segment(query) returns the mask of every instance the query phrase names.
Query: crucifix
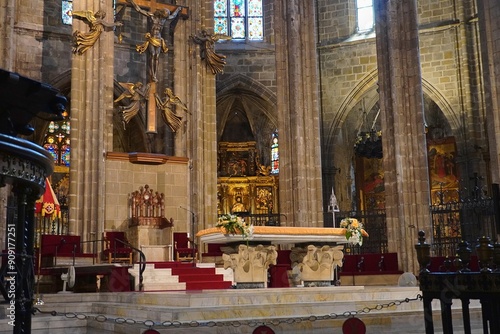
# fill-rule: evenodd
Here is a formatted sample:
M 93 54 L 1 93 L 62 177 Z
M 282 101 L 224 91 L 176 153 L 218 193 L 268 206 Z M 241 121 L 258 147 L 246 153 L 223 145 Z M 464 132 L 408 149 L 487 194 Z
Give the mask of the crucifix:
M 188 8 L 180 6 L 158 2 L 155 0 L 119 0 L 116 5 L 130 5 L 139 13 L 148 19 L 149 32 L 145 33 L 145 42 L 136 46 L 136 50 L 141 54 L 148 51 L 148 82 L 149 88 L 146 118 L 146 133 L 157 133 L 155 95 L 157 91 L 156 84 L 158 80 L 157 76 L 159 63 L 159 57 L 161 53 L 166 53 L 168 49 L 166 41 L 162 38 L 162 31 L 167 22 L 171 22 L 171 29 L 174 29 L 179 17 L 186 19 L 188 18 Z

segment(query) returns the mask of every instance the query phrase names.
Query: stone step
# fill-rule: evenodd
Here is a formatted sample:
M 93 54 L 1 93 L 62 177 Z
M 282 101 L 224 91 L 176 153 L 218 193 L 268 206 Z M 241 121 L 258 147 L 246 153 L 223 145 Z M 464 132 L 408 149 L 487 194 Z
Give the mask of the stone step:
M 368 324 L 380 330 L 370 332 L 388 333 L 383 329 L 398 317 L 400 323 L 405 318 L 423 325 L 422 300 L 413 300 L 419 291 L 415 288 L 374 289 L 363 290 L 356 287 L 323 287 L 321 288 L 292 288 L 232 290 L 206 290 L 200 293 L 187 292 L 145 293 L 117 293 L 110 295 L 103 293 L 96 295 L 88 311 L 89 314 L 105 316 L 112 323 L 114 318 L 130 319 L 141 322 L 146 320 L 189 323 L 190 322 L 222 322 L 232 320 L 249 320 L 290 319 L 300 317 L 307 319 L 312 316 L 335 315 L 327 321 L 329 328 L 339 328 L 346 319 L 345 312 L 369 310 L 356 315 Z M 86 297 L 79 294 L 72 294 L 64 297 L 64 301 L 57 301 L 57 296 L 45 296 L 46 303 L 39 308 L 47 313 L 53 310 L 60 312 L 76 312 L 71 306 Z M 114 328 L 116 333 L 131 333 L 132 326 L 128 326 L 129 331 Z M 478 308 L 480 303 L 472 302 L 470 306 L 474 313 Z M 433 305 L 434 312 L 439 310 L 439 302 L 435 301 Z M 456 313 L 462 307 L 459 303 L 452 306 Z M 231 299 L 233 304 L 219 302 L 223 299 Z M 348 298 L 352 289 L 359 291 L 354 291 L 353 301 Z M 400 333 L 411 333 L 402 329 L 405 326 L 399 325 Z M 403 301 L 407 298 L 412 298 L 410 302 L 392 303 L 396 301 Z M 323 325 L 316 322 L 313 326 L 319 326 L 324 330 Z M 289 290 L 299 290 L 292 293 L 285 293 Z M 101 326 L 93 321 L 91 326 Z M 387 305 L 379 309 L 377 305 Z M 456 316 L 461 319 L 460 314 Z
M 128 292 L 129 302 L 116 302 L 116 298 L 109 296 L 105 298 L 95 298 L 96 302 L 88 303 L 80 303 L 87 305 L 87 311 L 96 314 L 104 314 L 109 316 L 139 319 L 154 319 L 160 310 L 163 315 L 167 314 L 179 321 L 202 320 L 216 320 L 249 318 L 256 319 L 263 317 L 287 317 L 307 315 L 342 314 L 346 311 L 360 310 L 366 307 L 372 309 L 370 313 L 399 312 L 408 312 L 422 310 L 421 301 L 415 301 L 379 310 L 374 309 L 377 304 L 387 304 L 387 299 L 379 300 L 369 300 L 353 302 L 348 300 L 323 302 L 319 299 L 317 293 L 313 293 L 315 297 L 306 302 L 302 301 L 284 300 L 278 294 L 269 292 L 278 303 L 270 307 L 253 299 L 253 303 L 234 304 L 229 307 L 225 305 L 221 306 L 214 300 L 210 303 L 196 307 L 190 307 L 186 313 L 186 305 L 164 306 L 158 301 L 169 299 L 178 292 L 168 293 L 145 293 L 131 296 Z M 42 310 L 48 312 L 55 310 L 59 312 L 85 312 L 85 307 L 80 306 L 76 308 L 67 306 L 75 303 L 52 302 L 53 296 L 45 296 L 45 305 L 37 306 Z M 245 300 L 244 296 L 237 290 L 229 291 L 237 296 L 241 300 Z M 77 296 L 65 294 L 64 299 L 70 299 Z M 203 294 L 210 293 L 214 291 L 204 291 Z M 186 293 L 181 293 L 187 299 Z M 230 293 L 225 293 L 226 297 Z
M 88 333 L 87 326 L 87 320 L 71 319 L 65 316 L 54 316 L 46 314 L 39 314 L 32 317 L 31 332 L 29 333 L 37 333 L 64 334 L 69 333 L 68 328 L 71 328 L 71 334 L 84 334 Z M 0 324 L 0 334 L 13 334 L 13 326 L 6 321 L 2 321 Z
M 175 276 L 164 276 L 166 277 L 157 276 L 151 277 L 153 276 L 147 276 L 145 277 L 144 278 L 143 283 L 179 283 L 179 277 Z
M 175 291 L 183 291 L 187 289 L 186 284 L 185 282 L 170 282 L 172 283 L 166 282 L 145 282 L 147 283 L 143 283 L 143 291 L 146 292 L 154 292 Z
M 343 304 L 374 303 L 387 300 L 402 300 L 415 297 L 420 293 L 417 287 L 398 287 L 392 288 L 376 287 L 372 289 L 357 286 L 353 287 L 332 286 L 319 288 L 285 288 L 263 289 L 232 289 L 220 291 L 216 290 L 206 290 L 201 293 L 189 293 L 184 291 L 175 293 L 151 293 L 145 292 L 123 293 L 106 293 L 94 294 L 80 293 L 64 295 L 64 302 L 71 303 L 80 303 L 104 301 L 110 301 L 127 304 L 168 307 L 191 308 L 200 308 L 216 306 L 225 307 L 240 307 L 274 305 L 304 304 L 324 303 L 329 302 Z M 58 302 L 59 294 L 48 294 L 42 297 L 46 304 Z
M 143 291 L 187 290 L 222 289 L 229 289 L 233 284 L 233 277 L 231 269 L 216 268 L 214 264 L 191 264 L 172 262 L 165 262 L 161 263 L 147 263 L 143 275 Z M 135 290 L 139 292 L 139 265 L 134 265 L 128 272 L 135 277 Z
M 144 333 L 144 320 L 154 320 L 160 333 L 252 333 L 255 326 L 226 327 L 218 325 L 214 327 L 201 326 L 194 331 L 190 323 L 208 323 L 219 324 L 230 321 L 235 323 L 239 320 L 257 322 L 261 319 L 270 322 L 274 318 L 279 325 L 279 333 L 307 333 L 312 332 L 316 334 L 331 333 L 333 328 L 340 329 L 347 318 L 346 312 L 363 311 L 356 314 L 366 325 L 369 333 L 425 333 L 422 300 L 412 300 L 421 292 L 415 287 L 341 287 L 253 289 L 205 290 L 201 292 L 176 291 L 168 292 L 96 293 L 53 294 L 41 296 L 45 304 L 37 307 L 44 313 L 36 312 L 33 318 L 33 334 L 51 333 L 64 333 L 58 329 L 65 324 L 72 334 L 79 333 L 79 326 L 73 331 L 74 322 L 79 322 L 78 326 L 86 321 L 88 332 L 80 332 L 90 334 L 106 330 L 110 333 Z M 474 334 L 482 332 L 479 303 L 471 300 L 471 315 L 475 328 L 481 328 L 481 331 L 473 331 Z M 461 303 L 454 303 L 452 307 L 454 311 L 454 327 L 460 333 Z M 436 333 L 440 333 L 439 301 L 433 301 Z M 174 322 L 188 324 L 183 327 L 164 328 L 160 324 Z M 6 321 L 0 321 L 0 334 L 7 333 L 9 329 Z M 68 317 L 50 316 L 50 311 L 55 311 L 59 314 L 67 313 Z M 86 320 L 75 320 L 75 314 L 86 315 Z M 125 325 L 115 319 L 131 319 Z M 284 320 L 303 319 L 299 322 L 291 321 L 280 321 Z M 330 317 L 321 320 L 317 318 L 326 315 Z M 96 321 L 98 315 L 102 321 Z M 52 328 L 44 331 L 40 328 Z

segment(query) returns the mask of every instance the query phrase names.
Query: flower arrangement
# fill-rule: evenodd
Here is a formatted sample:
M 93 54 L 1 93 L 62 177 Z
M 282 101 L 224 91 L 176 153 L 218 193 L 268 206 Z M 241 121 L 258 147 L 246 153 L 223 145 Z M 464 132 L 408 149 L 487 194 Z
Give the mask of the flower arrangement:
M 246 224 L 244 220 L 239 216 L 227 214 L 219 215 L 218 222 L 215 227 L 223 228 L 227 234 L 240 234 L 244 237 L 242 238 L 247 240 L 253 236 L 253 224 Z
M 362 233 L 363 225 L 357 219 L 353 218 L 343 218 L 340 223 L 340 227 L 346 229 L 345 235 L 346 239 L 352 243 L 353 244 L 358 244 L 361 246 L 363 242 L 363 237 Z

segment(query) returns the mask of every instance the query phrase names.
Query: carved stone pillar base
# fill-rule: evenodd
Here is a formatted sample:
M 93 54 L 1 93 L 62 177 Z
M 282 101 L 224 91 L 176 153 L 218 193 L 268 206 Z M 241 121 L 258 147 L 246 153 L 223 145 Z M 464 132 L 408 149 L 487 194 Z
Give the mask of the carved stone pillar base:
M 271 264 L 276 265 L 277 253 L 275 246 L 267 246 L 259 245 L 254 247 L 244 244 L 240 244 L 237 248 L 239 252 L 230 254 L 223 254 L 224 266 L 225 269 L 232 268 L 234 273 L 234 280 L 237 284 L 237 288 L 250 288 L 265 287 L 267 282 L 267 270 Z
M 342 266 L 343 252 L 343 245 L 331 247 L 327 245 L 320 247 L 309 245 L 306 252 L 300 248 L 293 249 L 292 253 L 300 256 L 303 259 L 297 259 L 297 266 L 300 272 L 300 279 L 304 282 L 304 286 L 329 286 L 334 279 L 334 269 L 338 266 Z

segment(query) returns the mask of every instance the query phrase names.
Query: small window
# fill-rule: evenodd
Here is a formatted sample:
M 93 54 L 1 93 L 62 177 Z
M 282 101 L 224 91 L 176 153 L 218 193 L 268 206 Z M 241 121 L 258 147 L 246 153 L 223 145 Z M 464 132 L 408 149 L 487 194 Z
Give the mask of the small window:
M 215 0 L 214 5 L 214 32 L 217 34 L 221 34 L 231 36 L 233 40 L 247 40 L 256 41 L 263 40 L 263 23 L 262 0 Z
M 278 136 L 278 132 L 276 131 L 272 134 L 271 153 L 271 174 L 278 174 L 279 172 L 279 153 Z
M 44 141 L 43 146 L 52 156 L 54 160 L 54 164 L 57 166 L 61 166 L 70 167 L 70 122 L 71 121 L 67 120 L 57 122 L 51 121 L 47 130 Z
M 70 25 L 72 25 L 72 20 L 73 4 L 72 0 L 63 0 L 62 3 L 62 20 L 63 24 Z
M 357 20 L 357 32 L 366 32 L 372 30 L 374 27 L 374 15 L 373 0 L 356 0 Z
M 68 25 L 72 25 L 73 1 L 71 0 L 62 0 L 61 4 L 62 6 L 62 11 L 61 16 L 63 24 Z M 116 8 L 116 0 L 113 0 L 113 8 Z

